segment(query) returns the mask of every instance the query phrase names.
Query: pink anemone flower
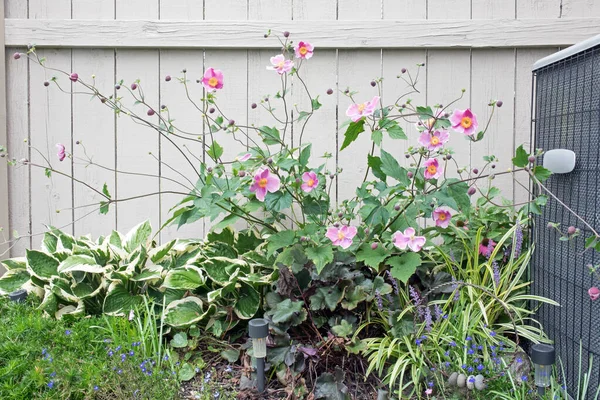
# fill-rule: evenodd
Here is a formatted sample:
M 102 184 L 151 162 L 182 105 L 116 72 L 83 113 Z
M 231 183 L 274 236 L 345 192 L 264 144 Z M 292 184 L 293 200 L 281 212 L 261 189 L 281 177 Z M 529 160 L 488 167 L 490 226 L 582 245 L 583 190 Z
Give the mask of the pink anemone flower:
M 492 239 L 484 238 L 480 244 L 479 249 L 479 253 L 484 256 L 486 257 L 490 257 L 492 252 L 493 252 L 496 244 Z
M 357 228 L 353 226 L 342 226 L 341 228 L 331 227 L 327 229 L 326 237 L 330 239 L 334 246 L 339 246 L 345 249 L 351 246 L 353 241 L 353 237 L 357 234 Z
M 449 136 L 447 131 L 441 130 L 437 130 L 431 134 L 427 131 L 422 133 L 419 138 L 419 143 L 430 151 L 434 151 L 442 148 L 445 143 L 449 140 Z
M 416 232 L 414 228 L 410 227 L 406 228 L 404 232 L 398 231 L 395 232 L 392 237 L 394 245 L 400 249 L 404 251 L 407 247 L 414 252 L 419 252 L 425 244 L 426 240 L 425 236 L 415 236 Z
M 251 153 L 245 153 L 244 155 L 236 157 L 236 161 L 243 162 L 244 162 L 250 159 L 252 155 Z
M 600 298 L 600 289 L 599 289 L 596 287 L 591 287 L 588 291 L 588 293 L 590 297 L 591 300 L 594 301 Z
M 254 193 L 259 201 L 264 201 L 267 192 L 273 193 L 279 190 L 280 186 L 280 179 L 276 176 L 269 173 L 271 172 L 267 169 L 261 169 L 255 174 L 253 182 L 249 190 Z
M 433 211 L 433 218 L 435 222 L 436 226 L 443 228 L 447 228 L 449 225 L 451 218 L 451 213 L 448 211 L 441 208 L 438 208 Z
M 59 144 L 56 145 L 57 151 L 57 156 L 59 160 L 60 161 L 62 162 L 66 157 L 65 147 L 64 145 L 59 143 Z
M 307 59 L 311 58 L 313 54 L 314 46 L 307 42 L 300 41 L 295 47 L 294 49 L 296 58 Z
M 346 115 L 351 118 L 352 121 L 355 122 L 361 119 L 361 118 L 369 116 L 373 114 L 378 104 L 380 97 L 375 95 L 371 101 L 359 104 L 354 103 L 349 106 L 346 112 Z
M 202 80 L 202 84 L 206 90 L 211 91 L 215 91 L 223 88 L 223 75 L 222 71 L 213 69 L 212 67 L 206 70 Z
M 307 172 L 303 173 L 302 178 L 303 182 L 301 186 L 301 188 L 304 192 L 309 193 L 317 187 L 318 187 L 319 181 L 316 173 L 312 171 Z
M 278 74 L 282 75 L 286 73 L 291 71 L 293 67 L 293 61 L 286 59 L 284 55 L 281 54 L 270 58 L 270 61 L 272 65 L 267 67 L 268 70 L 275 70 Z
M 425 172 L 424 170 L 424 175 L 425 179 L 436 179 L 442 176 L 444 170 L 442 166 L 440 166 L 438 160 L 435 158 L 430 158 L 424 162 Z
M 463 133 L 466 135 L 471 136 L 476 133 L 478 128 L 478 124 L 476 115 L 469 109 L 464 110 L 455 110 L 449 119 L 452 125 L 452 127 L 456 132 Z

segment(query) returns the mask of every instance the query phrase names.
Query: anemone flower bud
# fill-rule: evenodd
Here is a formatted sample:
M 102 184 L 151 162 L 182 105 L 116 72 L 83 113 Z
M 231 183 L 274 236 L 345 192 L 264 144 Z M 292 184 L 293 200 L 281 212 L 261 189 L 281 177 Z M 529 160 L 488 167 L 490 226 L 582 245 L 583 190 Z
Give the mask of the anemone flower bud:
M 568 234 L 571 235 L 575 234 L 577 230 L 574 226 L 569 226 L 567 230 Z
M 284 33 L 283 31 L 283 35 L 286 39 L 287 38 L 290 36 L 290 32 L 289 31 L 285 31 Z
M 326 92 L 328 95 L 332 95 L 333 93 L 333 89 L 329 88 Z
M 78 74 L 76 73 L 72 73 L 69 75 L 69 79 L 73 82 L 77 82 L 78 80 Z
M 594 301 L 600 298 L 600 289 L 599 289 L 596 287 L 591 287 L 588 291 L 588 293 L 590 297 L 591 300 Z
M 152 109 L 148 109 L 147 114 L 149 116 L 153 116 L 155 113 L 156 112 Z
M 170 75 L 166 75 L 165 77 L 165 81 L 169 82 L 172 79 Z
M 239 177 L 245 177 L 246 173 L 245 171 L 239 171 L 238 174 Z
M 532 155 L 533 156 L 529 156 L 528 159 L 528 161 L 531 163 L 535 163 L 536 159 L 536 157 Z
M 470 196 L 474 195 L 476 191 L 475 187 L 471 186 L 468 190 L 467 194 Z
M 21 54 L 19 52 L 15 52 L 17 53 L 14 53 L 13 57 L 16 61 L 17 60 L 21 58 Z
M 251 106 L 252 109 L 256 109 L 257 108 L 257 104 L 256 103 L 252 103 Z
M 132 83 L 131 86 L 131 90 L 136 90 L 138 87 L 139 86 L 135 83 Z
M 503 103 L 501 100 L 499 100 L 496 102 L 496 106 L 498 107 L 502 107 Z
M 215 112 L 215 109 L 216 108 L 212 107 L 208 110 L 210 114 L 211 112 L 211 114 Z
M 44 81 L 43 85 L 46 87 L 48 87 L 50 85 L 49 81 Z
M 371 248 L 372 250 L 376 250 L 378 248 L 378 244 L 379 243 L 375 242 L 371 244 Z

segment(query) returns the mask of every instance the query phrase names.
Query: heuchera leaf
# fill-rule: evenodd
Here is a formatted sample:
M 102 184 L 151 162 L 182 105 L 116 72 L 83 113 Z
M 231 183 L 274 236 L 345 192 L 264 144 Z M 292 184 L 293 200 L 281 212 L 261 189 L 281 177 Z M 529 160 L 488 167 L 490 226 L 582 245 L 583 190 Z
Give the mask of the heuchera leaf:
M 360 133 L 364 132 L 364 128 L 365 120 L 361 118 L 361 120 L 354 122 L 350 123 L 350 124 L 346 131 L 344 135 L 344 141 L 339 151 L 343 150 L 348 146 L 357 139 Z
M 389 253 L 383 246 L 379 246 L 375 249 L 372 249 L 370 244 L 366 243 L 361 246 L 361 247 L 357 253 L 356 258 L 357 261 L 362 261 L 366 265 L 375 269 L 377 269 L 380 263 L 384 261 L 389 254 Z
M 314 263 L 318 273 L 320 273 L 327 264 L 333 261 L 333 248 L 329 245 L 323 245 L 316 247 L 310 247 L 306 249 L 306 256 Z

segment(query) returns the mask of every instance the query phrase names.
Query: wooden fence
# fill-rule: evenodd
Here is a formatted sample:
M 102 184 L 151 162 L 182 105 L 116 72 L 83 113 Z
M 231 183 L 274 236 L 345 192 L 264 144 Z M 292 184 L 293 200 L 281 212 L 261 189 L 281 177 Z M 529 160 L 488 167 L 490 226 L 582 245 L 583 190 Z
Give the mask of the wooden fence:
M 33 42 L 48 66 L 76 72 L 88 82 L 94 74 L 96 84 L 104 93 L 113 93 L 115 82 L 123 79 L 127 85 L 139 78 L 150 103 L 168 105 L 180 127 L 197 131 L 200 119 L 186 100 L 182 85 L 164 80 L 165 75 L 180 76 L 183 67 L 194 82 L 208 65 L 225 71 L 225 88 L 219 95 L 225 113 L 236 120 L 250 124 L 268 121 L 265 112 L 250 109 L 250 104 L 277 90 L 278 80 L 265 67 L 278 48 L 277 41 L 261 37 L 269 29 L 291 31 L 295 40 L 306 39 L 316 46 L 315 56 L 305 65 L 306 84 L 324 105 L 315 116 L 303 140 L 313 142 L 313 154 L 333 153 L 332 169 L 338 166 L 345 169 L 336 182 L 336 199 L 349 198 L 365 169 L 366 147 L 360 144 L 338 153 L 342 133 L 337 131 L 349 102 L 339 91 L 349 87 L 360 92 L 360 98 L 370 98 L 376 91 L 368 83 L 374 78 L 383 77 L 383 99 L 388 104 L 407 86 L 396 77 L 403 66 L 414 71 L 416 63 L 424 63 L 414 103 L 446 103 L 467 91 L 456 107 L 472 107 L 482 120 L 487 119 L 489 99 L 502 99 L 504 104 L 482 143 L 455 142 L 456 157 L 461 165 L 482 166 L 481 156 L 490 153 L 499 157 L 498 170 L 507 170 L 515 146 L 529 142 L 531 90 L 531 67 L 534 61 L 571 44 L 597 34 L 600 23 L 600 2 L 591 0 L 133 0 L 4 0 L 4 51 L 0 71 L 0 94 L 7 99 L 0 109 L 0 144 L 6 143 L 11 157 L 42 163 L 44 158 L 28 145 L 35 146 L 60 169 L 99 188 L 106 182 L 111 193 L 119 198 L 171 190 L 173 184 L 161 178 L 116 174 L 110 168 L 174 178 L 192 173 L 168 143 L 125 117 L 115 117 L 110 110 L 85 96 L 69 95 L 41 84 L 55 75 L 24 59 L 14 60 L 12 54 Z M 0 222 L 4 236 L 23 235 L 10 251 L 14 255 L 22 255 L 25 248 L 39 246 L 44 224 L 62 227 L 75 234 L 105 235 L 112 229 L 126 230 L 148 217 L 156 229 L 167 219 L 169 208 L 179 199 L 166 194 L 116 205 L 105 217 L 83 206 L 101 200 L 95 193 L 56 174 L 47 179 L 43 171 L 27 165 L 8 169 L 0 163 Z M 87 166 L 76 160 L 56 161 L 55 143 L 64 143 L 77 159 L 85 156 L 80 140 L 94 161 L 110 169 Z M 160 238 L 202 236 L 209 226 L 201 222 L 181 229 L 167 228 Z M 496 180 L 507 198 L 523 200 L 525 193 L 509 174 Z M 407 147 L 416 143 L 415 127 L 405 126 L 411 140 L 391 145 L 399 158 Z M 219 139 L 228 154 L 236 154 L 244 149 L 229 137 Z M 294 91 L 294 102 L 303 105 L 308 100 Z M 201 97 L 200 85 L 192 86 L 192 96 Z M 68 91 L 72 85 L 63 77 L 60 82 Z M 325 93 L 329 87 L 337 91 L 329 97 Z M 189 149 L 202 157 L 199 147 Z

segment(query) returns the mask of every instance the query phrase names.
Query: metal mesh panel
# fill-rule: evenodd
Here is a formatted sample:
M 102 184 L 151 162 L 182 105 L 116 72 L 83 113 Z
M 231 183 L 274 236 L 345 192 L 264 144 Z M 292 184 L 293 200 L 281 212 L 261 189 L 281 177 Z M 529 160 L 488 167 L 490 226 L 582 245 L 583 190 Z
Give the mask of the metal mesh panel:
M 600 230 L 600 215 L 598 211 L 600 191 L 600 45 L 534 71 L 534 96 L 533 123 L 536 148 L 547 150 L 562 148 L 574 151 L 578 157 L 573 173 L 552 176 L 547 182 L 547 187 L 562 201 L 592 225 L 596 231 Z M 582 369 L 587 371 L 589 355 L 594 355 L 595 365 L 592 371 L 590 387 L 595 390 L 600 384 L 600 302 L 591 302 L 587 293 L 589 287 L 600 284 L 590 275 L 586 265 L 600 263 L 600 257 L 591 250 L 583 252 L 585 239 L 581 236 L 569 242 L 559 241 L 560 234 L 555 230 L 547 228 L 548 222 L 559 222 L 563 230 L 572 225 L 581 229 L 586 237 L 592 234 L 554 199 L 549 199 L 542 215 L 535 218 L 534 236 L 536 247 L 531 266 L 532 292 L 555 300 L 561 304 L 561 308 L 545 305 L 537 311 L 537 317 L 555 344 L 557 352 L 565 367 L 565 380 L 570 392 L 576 392 L 580 340 L 583 346 Z

